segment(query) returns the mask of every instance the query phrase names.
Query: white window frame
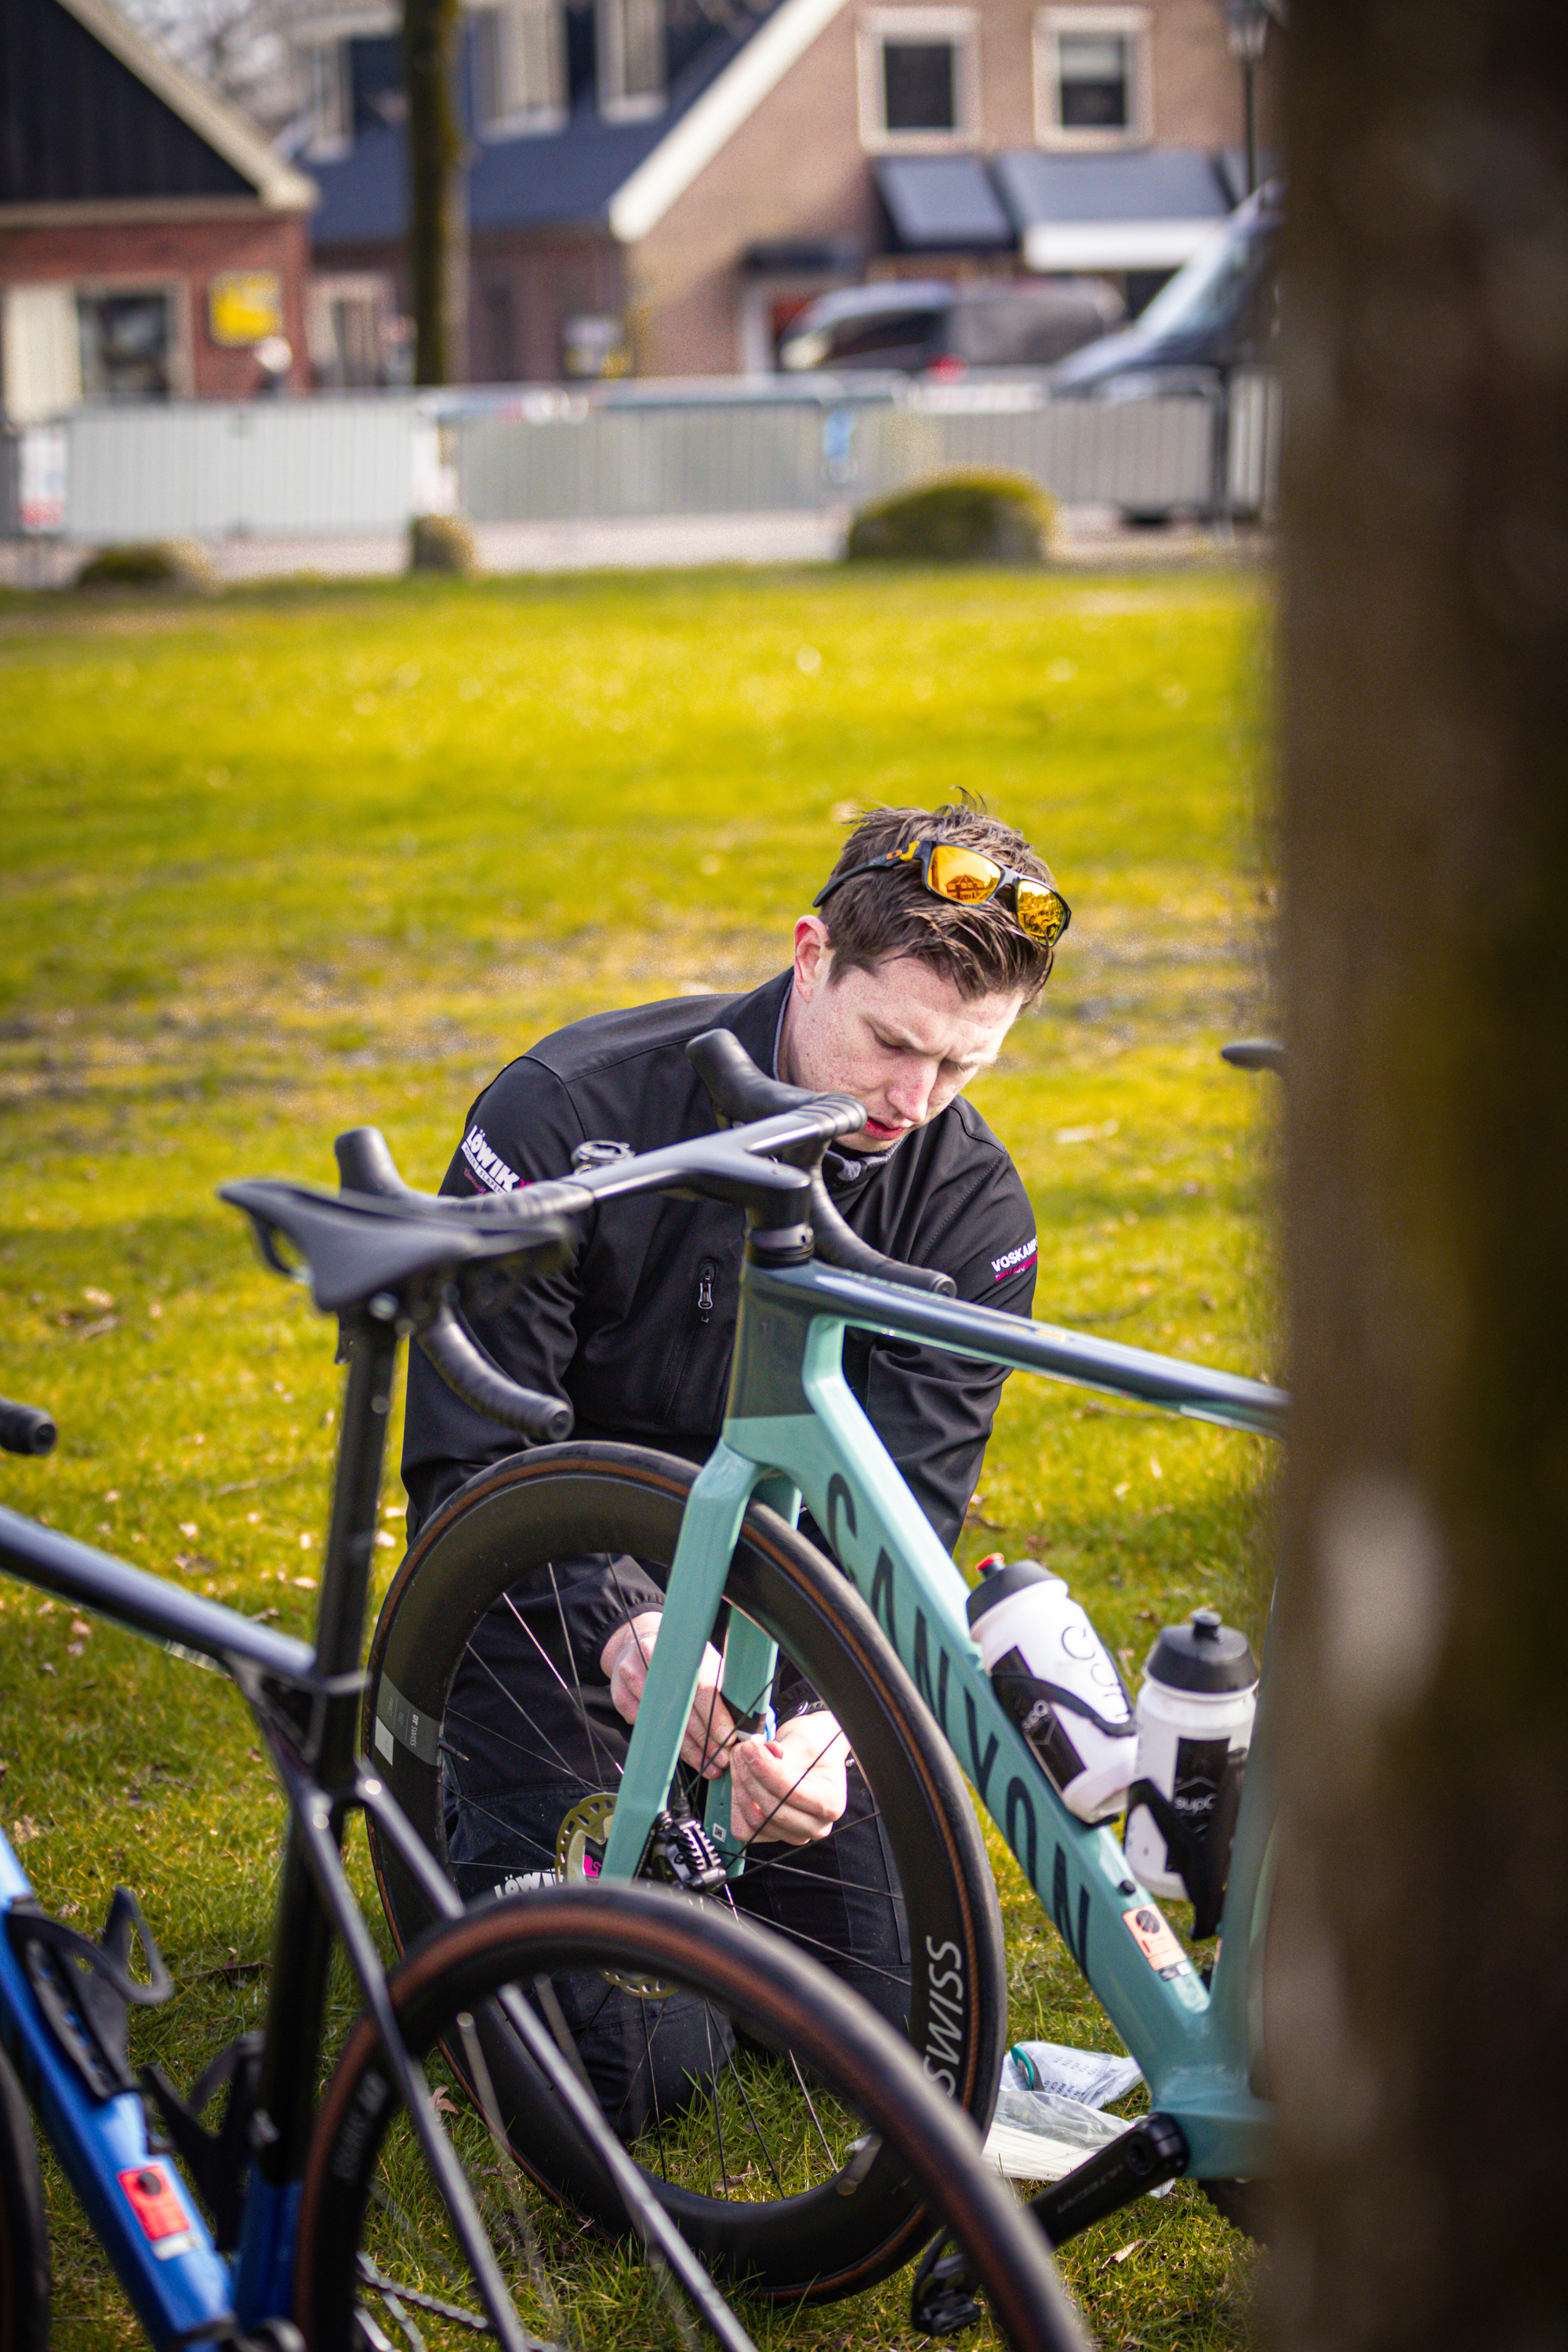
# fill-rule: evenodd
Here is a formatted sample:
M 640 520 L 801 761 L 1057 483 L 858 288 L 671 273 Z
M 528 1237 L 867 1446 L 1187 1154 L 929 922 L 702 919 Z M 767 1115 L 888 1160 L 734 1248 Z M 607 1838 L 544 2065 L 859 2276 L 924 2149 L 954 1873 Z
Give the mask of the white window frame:
M 480 137 L 494 139 L 558 131 L 567 120 L 565 32 L 563 0 L 489 0 L 489 5 L 473 7 L 470 19 L 478 35 L 482 19 L 495 43 L 499 89 L 486 90 L 476 56 L 475 117 Z M 531 95 L 527 90 L 525 48 L 531 38 L 543 46 L 543 89 Z
M 333 310 L 339 302 L 358 304 L 372 317 L 378 340 L 384 340 L 387 322 L 396 314 L 394 282 L 388 272 L 320 272 L 312 275 L 305 283 L 304 300 L 307 352 L 313 371 L 324 381 L 334 382 L 338 350 Z
M 1104 151 L 1148 145 L 1153 135 L 1151 11 L 1138 5 L 1046 6 L 1035 15 L 1034 58 L 1036 133 L 1038 146 L 1061 151 Z M 1063 125 L 1060 117 L 1060 41 L 1063 35 L 1104 35 L 1125 38 L 1129 47 L 1129 119 L 1126 128 L 1086 128 Z
M 308 156 L 321 161 L 339 160 L 351 152 L 353 142 L 352 95 L 345 34 L 332 32 L 298 43 L 297 54 L 306 86 L 304 94 L 310 126 L 305 150 Z
M 168 304 L 170 337 L 167 352 L 170 403 L 195 397 L 190 284 L 182 278 L 167 276 L 155 271 L 88 275 L 74 281 L 73 289 L 79 310 L 82 299 L 142 295 L 162 295 Z M 89 398 L 83 368 L 83 400 Z
M 861 12 L 857 28 L 859 130 L 862 148 L 871 153 L 942 152 L 973 148 L 981 134 L 980 11 L 968 6 L 932 5 L 877 6 Z M 948 131 L 889 131 L 886 121 L 883 53 L 887 41 L 912 40 L 946 41 L 953 50 L 954 126 Z
M 667 66 L 663 68 L 658 89 L 638 91 L 627 91 L 625 22 L 628 8 L 645 8 L 658 15 L 658 33 L 662 37 L 665 31 L 663 0 L 596 0 L 595 30 L 598 108 L 602 119 L 614 121 L 644 120 L 664 112 L 668 105 Z

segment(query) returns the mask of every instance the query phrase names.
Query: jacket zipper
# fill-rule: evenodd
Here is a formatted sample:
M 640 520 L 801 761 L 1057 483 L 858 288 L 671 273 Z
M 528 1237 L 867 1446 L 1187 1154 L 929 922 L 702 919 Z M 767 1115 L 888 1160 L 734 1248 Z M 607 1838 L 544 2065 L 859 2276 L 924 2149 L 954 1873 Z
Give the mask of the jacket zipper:
M 715 1307 L 715 1285 L 719 1269 L 717 1262 L 707 1258 L 699 1264 L 695 1301 L 695 1322 L 683 1322 L 679 1330 L 665 1375 L 661 1408 L 665 1412 L 673 1411 L 689 1362 L 698 1328 L 710 1326 Z

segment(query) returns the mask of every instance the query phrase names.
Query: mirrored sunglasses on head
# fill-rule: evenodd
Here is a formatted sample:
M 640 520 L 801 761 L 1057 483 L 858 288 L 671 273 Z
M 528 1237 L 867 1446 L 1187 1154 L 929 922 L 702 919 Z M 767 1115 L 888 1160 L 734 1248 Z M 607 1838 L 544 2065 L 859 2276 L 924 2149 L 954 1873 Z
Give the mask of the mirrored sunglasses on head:
M 1037 946 L 1052 950 L 1068 926 L 1071 908 L 1053 886 L 1005 866 L 983 852 L 952 843 L 919 839 L 833 877 L 812 902 L 818 908 L 841 885 L 860 875 L 918 863 L 921 881 L 931 893 L 959 906 L 980 904 L 1011 887 L 1018 925 Z

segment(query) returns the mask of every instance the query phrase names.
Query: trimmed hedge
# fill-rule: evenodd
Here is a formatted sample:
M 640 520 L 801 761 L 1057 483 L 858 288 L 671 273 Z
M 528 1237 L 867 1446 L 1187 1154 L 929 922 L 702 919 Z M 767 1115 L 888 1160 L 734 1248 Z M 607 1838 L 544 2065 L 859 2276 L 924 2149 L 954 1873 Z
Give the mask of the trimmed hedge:
M 1057 505 L 1030 477 L 1011 472 L 968 469 L 942 475 L 866 505 L 855 515 L 846 548 L 847 558 L 979 564 L 1037 565 L 1048 561 Z
M 221 584 L 206 551 L 195 542 L 181 541 L 155 541 L 105 547 L 89 560 L 77 574 L 73 585 L 85 590 L 132 589 L 163 589 L 189 593 L 212 593 Z
M 440 513 L 413 517 L 409 535 L 409 570 L 415 572 L 428 572 L 450 573 L 464 577 L 475 577 L 480 570 L 479 549 L 471 528 L 458 517 Z

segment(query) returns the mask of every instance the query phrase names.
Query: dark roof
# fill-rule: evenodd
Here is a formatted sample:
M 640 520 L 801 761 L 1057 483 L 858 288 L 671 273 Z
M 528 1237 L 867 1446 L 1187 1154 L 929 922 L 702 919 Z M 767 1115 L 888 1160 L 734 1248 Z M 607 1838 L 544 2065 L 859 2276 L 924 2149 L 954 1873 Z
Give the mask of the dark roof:
M 716 32 L 672 78 L 667 108 L 648 119 L 625 122 L 605 121 L 585 90 L 564 124 L 556 131 L 471 140 L 473 156 L 467 184 L 468 215 L 472 229 L 602 224 L 614 195 L 766 18 L 760 16 L 737 32 Z M 322 194 L 311 228 L 314 247 L 400 239 L 405 230 L 406 198 L 405 145 L 402 125 L 377 123 L 357 132 L 353 150 L 340 161 L 311 160 L 310 172 Z
M 873 173 L 900 247 L 911 251 L 1012 247 L 1016 234 L 981 160 L 973 156 L 956 156 L 880 158 L 873 163 Z
M 1173 148 L 1139 150 L 1100 155 L 1056 155 L 1029 151 L 1013 151 L 994 159 L 991 170 L 1019 233 L 1037 223 L 1092 223 L 1129 221 L 1223 219 L 1231 208 L 1211 157 L 1201 150 Z
M 30 205 L 182 196 L 256 197 L 257 186 L 58 0 L 0 0 L 0 205 Z

